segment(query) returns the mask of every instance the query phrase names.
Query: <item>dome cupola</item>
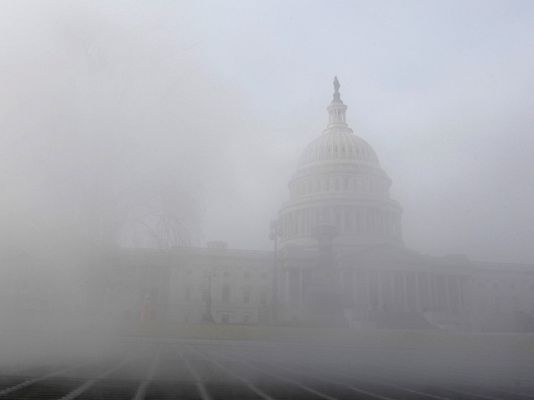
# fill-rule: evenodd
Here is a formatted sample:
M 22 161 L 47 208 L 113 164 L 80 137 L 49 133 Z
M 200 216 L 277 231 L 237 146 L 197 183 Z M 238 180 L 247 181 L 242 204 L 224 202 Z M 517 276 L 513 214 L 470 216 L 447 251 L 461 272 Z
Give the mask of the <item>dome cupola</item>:
M 336 76 L 334 79 L 334 91 L 333 98 L 331 104 L 327 108 L 329 115 L 329 119 L 328 128 L 339 126 L 340 127 L 347 127 L 346 120 L 346 112 L 347 106 L 341 101 L 339 89 L 340 85 L 338 80 Z

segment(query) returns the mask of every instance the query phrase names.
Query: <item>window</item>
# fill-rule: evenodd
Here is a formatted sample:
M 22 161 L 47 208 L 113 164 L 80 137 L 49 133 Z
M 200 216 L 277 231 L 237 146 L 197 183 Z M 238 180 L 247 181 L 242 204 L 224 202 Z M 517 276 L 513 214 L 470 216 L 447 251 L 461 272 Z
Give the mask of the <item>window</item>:
M 262 291 L 260 295 L 260 305 L 264 306 L 268 305 L 267 304 L 268 295 L 266 291 Z
M 250 303 L 250 299 L 251 295 L 250 290 L 249 288 L 245 288 L 243 291 L 243 303 L 248 304 Z
M 228 303 L 230 302 L 231 294 L 231 289 L 229 285 L 228 284 L 224 284 L 222 288 L 221 295 L 221 301 L 224 303 Z
M 352 214 L 350 208 L 346 208 L 344 211 L 344 221 L 345 223 L 344 228 L 345 232 L 351 232 L 353 231 L 352 222 Z

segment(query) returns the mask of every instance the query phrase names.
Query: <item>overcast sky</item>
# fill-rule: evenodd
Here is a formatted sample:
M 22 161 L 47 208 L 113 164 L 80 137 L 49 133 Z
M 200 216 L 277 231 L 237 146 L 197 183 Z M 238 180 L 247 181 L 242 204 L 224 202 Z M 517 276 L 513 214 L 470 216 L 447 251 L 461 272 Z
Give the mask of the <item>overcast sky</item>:
M 280 205 L 288 198 L 287 183 L 295 169 L 299 154 L 325 127 L 334 74 L 338 76 L 350 126 L 376 150 L 382 165 L 393 181 L 392 196 L 402 204 L 405 242 L 409 247 L 429 254 L 463 253 L 482 260 L 534 261 L 534 73 L 534 3 L 527 1 L 358 2 L 354 1 L 158 1 L 97 1 L 5 1 L 0 4 L 0 157 L 3 194 L 0 206 L 4 226 L 22 220 L 39 234 L 38 227 L 52 219 L 64 226 L 74 223 L 77 207 L 95 187 L 113 187 L 116 192 L 126 191 L 136 181 L 163 176 L 199 193 L 204 211 L 203 239 L 228 241 L 231 247 L 269 249 L 268 228 Z

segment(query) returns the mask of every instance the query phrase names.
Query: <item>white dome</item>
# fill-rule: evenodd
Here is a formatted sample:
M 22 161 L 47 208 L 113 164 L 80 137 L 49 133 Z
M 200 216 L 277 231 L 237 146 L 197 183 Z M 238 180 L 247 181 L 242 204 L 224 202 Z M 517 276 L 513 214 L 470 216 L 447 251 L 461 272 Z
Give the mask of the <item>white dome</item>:
M 356 135 L 349 129 L 338 129 L 334 128 L 326 131 L 320 136 L 309 144 L 303 152 L 299 161 L 299 166 L 302 167 L 310 164 L 328 162 L 346 162 L 366 164 L 379 167 L 379 162 L 375 152 L 368 143 Z
M 334 98 L 327 108 L 329 115 L 329 122 L 326 129 L 306 147 L 300 158 L 297 170 L 289 184 L 290 200 L 281 207 L 279 214 L 281 245 L 282 249 L 315 247 L 317 243 L 314 233 L 316 227 L 326 225 L 334 227 L 337 232 L 333 242 L 334 246 L 345 249 L 360 249 L 367 246 L 402 243 L 401 218 L 402 211 L 397 202 L 391 199 L 389 193 L 391 181 L 381 167 L 375 152 L 367 142 L 353 133 L 346 121 L 346 105 L 340 100 L 339 85 L 335 85 Z

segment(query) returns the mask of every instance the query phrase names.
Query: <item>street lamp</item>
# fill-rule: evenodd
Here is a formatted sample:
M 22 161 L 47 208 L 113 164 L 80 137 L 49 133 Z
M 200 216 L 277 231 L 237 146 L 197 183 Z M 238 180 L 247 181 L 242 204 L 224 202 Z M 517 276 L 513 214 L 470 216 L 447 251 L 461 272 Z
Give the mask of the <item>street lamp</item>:
M 280 221 L 276 219 L 271 221 L 270 228 L 270 239 L 274 241 L 273 262 L 272 285 L 271 317 L 271 321 L 274 326 L 277 320 L 277 314 L 278 276 L 278 239 L 280 236 Z
M 208 272 L 207 277 L 208 281 L 206 297 L 206 307 L 202 320 L 204 323 L 208 323 L 210 324 L 215 323 L 215 321 L 212 314 L 212 272 L 214 272 L 210 270 L 206 271 Z

